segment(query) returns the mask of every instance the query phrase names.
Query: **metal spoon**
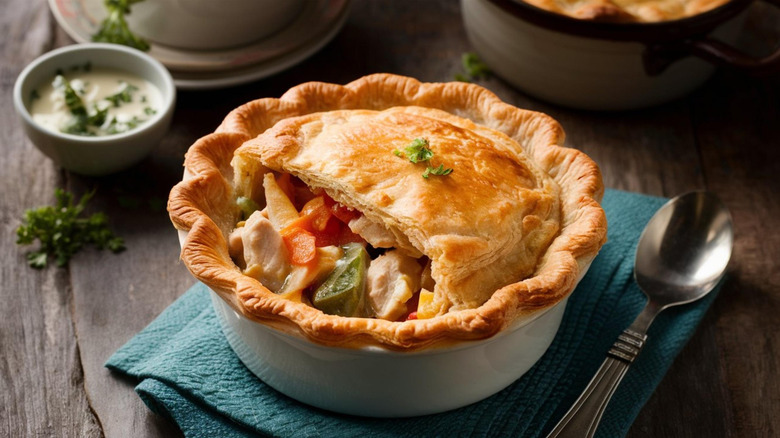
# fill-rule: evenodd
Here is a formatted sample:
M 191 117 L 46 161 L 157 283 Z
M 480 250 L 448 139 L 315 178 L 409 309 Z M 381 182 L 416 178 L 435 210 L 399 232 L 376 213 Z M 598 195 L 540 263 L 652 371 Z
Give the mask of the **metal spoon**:
M 607 358 L 580 397 L 547 437 L 592 437 L 611 397 L 631 364 L 645 343 L 647 330 L 658 313 L 669 307 L 689 303 L 701 298 L 711 291 L 722 277 L 730 258 L 733 244 L 733 228 L 729 212 L 714 194 L 706 192 L 692 192 L 676 197 L 668 202 L 653 216 L 641 235 L 636 254 L 634 276 L 637 283 L 648 298 L 646 306 L 632 324 L 619 337 L 607 354 Z

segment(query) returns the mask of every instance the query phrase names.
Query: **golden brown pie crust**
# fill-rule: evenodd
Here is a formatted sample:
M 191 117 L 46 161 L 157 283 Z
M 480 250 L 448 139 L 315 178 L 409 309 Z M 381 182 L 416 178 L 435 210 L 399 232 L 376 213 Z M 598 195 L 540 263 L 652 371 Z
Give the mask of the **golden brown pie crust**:
M 506 135 L 441 110 L 414 106 L 402 106 L 381 111 L 345 110 L 321 112 L 283 120 L 259 136 L 246 142 L 236 152 L 234 168 L 241 169 L 243 163 L 260 163 L 270 170 L 293 174 L 312 188 L 323 189 L 334 199 L 363 213 L 369 220 L 396 235 L 397 248 L 415 258 L 423 254 L 431 260 L 433 277 L 436 282 L 434 304 L 440 313 L 481 306 L 500 287 L 520 280 L 532 274 L 542 253 L 559 231 L 560 210 L 558 185 L 520 150 L 520 146 Z M 396 156 L 415 138 L 427 138 L 435 155 L 430 163 L 414 165 L 405 157 Z M 263 176 L 240 170 L 236 187 L 256 186 Z M 428 165 L 454 168 L 448 176 L 421 176 Z
M 730 0 L 598 0 L 522 0 L 528 3 L 545 10 L 579 19 L 609 22 L 656 22 L 674 20 L 690 17 L 706 12 L 726 3 Z
M 377 73 L 343 86 L 313 82 L 294 87 L 278 99 L 268 98 L 252 101 L 232 111 L 214 133 L 197 141 L 185 155 L 185 179 L 172 189 L 167 209 L 176 228 L 187 232 L 180 255 L 190 271 L 244 316 L 288 333 L 300 335 L 322 344 L 353 347 L 378 346 L 392 349 L 411 350 L 492 336 L 525 316 L 558 303 L 570 293 L 606 239 L 606 219 L 599 203 L 604 190 L 598 166 L 580 151 L 560 146 L 565 135 L 557 122 L 546 115 L 509 106 L 483 87 L 464 83 L 421 83 L 412 78 Z M 362 210 L 370 219 L 390 221 L 402 214 L 403 193 L 383 193 L 370 183 L 359 189 L 334 190 L 334 184 L 354 184 L 354 175 L 369 176 L 371 166 L 396 166 L 384 175 L 399 174 L 413 190 L 426 190 L 436 183 L 443 194 L 451 184 L 454 196 L 466 193 L 460 186 L 486 166 L 495 168 L 510 156 L 533 160 L 529 168 L 541 173 L 521 182 L 506 175 L 492 179 L 491 183 L 507 178 L 529 197 L 526 206 L 503 206 L 510 211 L 494 223 L 514 219 L 530 229 L 545 229 L 544 223 L 556 222 L 552 241 L 547 240 L 528 277 L 502 287 L 479 287 L 494 280 L 495 275 L 479 276 L 450 297 L 469 297 L 468 286 L 478 291 L 477 308 L 469 308 L 475 302 L 448 302 L 449 312 L 430 319 L 395 322 L 371 318 L 350 318 L 328 315 L 308 305 L 281 298 L 250 277 L 243 275 L 228 255 L 226 238 L 240 215 L 234 197 L 247 193 L 267 169 L 289 171 L 314 187 L 322 187 L 338 201 Z M 470 163 L 454 144 L 464 139 L 455 137 L 453 145 L 432 143 L 436 158 L 455 169 L 451 175 L 424 180 L 420 175 L 423 170 L 389 153 L 416 130 L 394 135 L 382 132 L 383 117 L 401 121 L 425 132 L 430 122 L 464 136 L 487 135 L 485 154 L 494 155 L 483 163 L 475 157 Z M 314 157 L 327 153 L 325 144 L 337 138 L 310 134 L 314 126 L 337 126 L 334 119 L 355 121 L 357 126 L 380 123 L 362 136 L 394 144 L 363 160 L 351 159 L 356 172 L 336 175 L 320 172 Z M 451 228 L 481 230 L 471 222 L 485 218 L 467 214 L 462 222 L 434 221 L 436 208 L 447 208 L 445 201 L 430 201 L 434 206 L 415 207 L 414 215 L 428 215 L 433 223 L 425 232 L 447 234 Z M 494 212 L 502 210 L 493 204 L 506 196 L 478 185 L 475 202 Z M 423 251 L 429 242 L 419 236 L 410 240 Z M 533 246 L 533 242 L 520 240 L 512 244 Z M 356 127 L 336 127 L 348 133 Z M 349 147 L 347 141 L 337 147 Z

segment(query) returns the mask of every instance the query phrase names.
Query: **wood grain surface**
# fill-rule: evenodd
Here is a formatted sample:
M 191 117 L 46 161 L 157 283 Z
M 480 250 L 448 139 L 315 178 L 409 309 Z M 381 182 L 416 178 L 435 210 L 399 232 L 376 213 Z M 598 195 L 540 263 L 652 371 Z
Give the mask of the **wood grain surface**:
M 55 22 L 45 0 L 1 0 L 0 5 L 0 178 L 3 185 L 0 201 L 0 437 L 55 436 L 162 437 L 180 434 L 175 426 L 149 412 L 133 391 L 134 382 L 118 377 L 102 367 L 107 358 L 194 283 L 192 278 L 178 259 L 178 239 L 162 207 L 170 187 L 181 177 L 183 154 L 194 140 L 214 130 L 229 109 L 258 97 L 277 97 L 290 87 L 309 80 L 345 83 L 369 73 L 386 72 L 410 75 L 424 81 L 448 81 L 461 71 L 460 54 L 472 50 L 462 25 L 458 1 L 355 0 L 344 30 L 324 49 L 299 65 L 264 80 L 219 91 L 180 91 L 172 129 L 148 159 L 128 171 L 105 178 L 86 178 L 61 170 L 35 148 L 26 137 L 14 111 L 11 96 L 16 77 L 26 64 L 53 48 L 72 43 Z M 601 165 L 607 187 L 665 196 L 704 188 L 716 192 L 731 209 L 736 226 L 736 245 L 726 285 L 691 341 L 679 356 L 629 432 L 629 437 L 772 437 L 780 434 L 780 241 L 780 78 L 749 78 L 733 72 L 720 71 L 699 91 L 684 99 L 652 109 L 615 113 L 577 111 L 534 100 L 495 77 L 478 81 L 511 104 L 548 113 L 562 123 L 567 133 L 566 145 L 583 150 Z M 26 248 L 15 246 L 15 232 L 26 209 L 51 203 L 56 186 L 80 193 L 97 188 L 90 210 L 107 212 L 117 233 L 125 238 L 127 250 L 117 255 L 88 249 L 74 257 L 67 268 L 29 269 L 24 258 Z M 780 11 L 758 3 L 751 12 L 741 45 L 756 53 L 767 53 L 780 39 Z

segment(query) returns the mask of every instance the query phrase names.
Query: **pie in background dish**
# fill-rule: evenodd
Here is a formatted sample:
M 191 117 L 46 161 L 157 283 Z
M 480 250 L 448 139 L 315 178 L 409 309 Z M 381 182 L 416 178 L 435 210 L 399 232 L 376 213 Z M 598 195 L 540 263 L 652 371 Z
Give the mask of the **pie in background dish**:
M 548 11 L 579 19 L 609 22 L 643 22 L 648 23 L 675 20 L 691 17 L 714 9 L 728 2 L 730 0 L 521 0 L 532 5 Z
M 558 123 L 546 115 L 513 107 L 478 85 L 462 83 L 421 83 L 412 78 L 377 73 L 343 86 L 312 82 L 293 87 L 279 99 L 258 99 L 232 111 L 214 133 L 196 141 L 185 157 L 185 179 L 171 190 L 168 208 L 175 227 L 187 233 L 180 255 L 191 272 L 247 318 L 322 344 L 352 347 L 377 346 L 401 351 L 489 337 L 531 314 L 560 302 L 570 293 L 606 239 L 606 219 L 599 203 L 604 190 L 598 166 L 582 152 L 561 146 L 564 134 Z

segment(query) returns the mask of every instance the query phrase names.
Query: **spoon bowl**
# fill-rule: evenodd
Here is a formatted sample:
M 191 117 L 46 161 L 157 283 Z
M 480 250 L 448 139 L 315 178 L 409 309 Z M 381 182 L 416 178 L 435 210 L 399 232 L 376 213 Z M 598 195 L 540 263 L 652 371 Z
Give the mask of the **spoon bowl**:
M 637 283 L 646 295 L 663 307 L 685 304 L 699 299 L 712 290 L 722 276 L 729 261 L 733 244 L 733 228 L 730 214 L 718 197 L 708 192 L 690 192 L 673 199 L 663 206 L 652 218 L 641 235 L 636 254 L 634 275 Z

